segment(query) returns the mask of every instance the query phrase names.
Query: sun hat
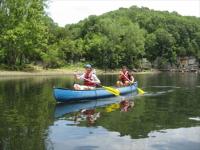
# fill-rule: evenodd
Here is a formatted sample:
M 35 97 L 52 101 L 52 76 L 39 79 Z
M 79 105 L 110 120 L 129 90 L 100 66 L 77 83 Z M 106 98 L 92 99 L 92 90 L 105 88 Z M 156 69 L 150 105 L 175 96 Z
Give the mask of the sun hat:
M 89 64 L 87 64 L 86 63 L 85 68 L 91 68 L 93 67 Z

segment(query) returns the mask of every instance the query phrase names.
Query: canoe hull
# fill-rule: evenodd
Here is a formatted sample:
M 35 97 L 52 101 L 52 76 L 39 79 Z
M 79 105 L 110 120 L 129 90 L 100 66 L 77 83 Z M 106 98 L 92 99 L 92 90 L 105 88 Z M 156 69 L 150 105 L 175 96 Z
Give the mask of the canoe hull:
M 104 107 L 105 105 L 109 105 L 115 103 L 120 103 L 121 99 L 122 101 L 121 97 L 110 97 L 108 98 L 100 98 L 93 100 L 82 101 L 63 103 L 58 103 L 55 108 L 54 115 L 55 118 L 57 118 L 61 117 L 66 114 L 70 113 L 77 112 L 84 109 L 93 109 L 97 107 Z M 133 97 L 136 96 L 137 93 L 130 93 L 122 96 L 127 100 L 133 100 Z
M 94 99 L 101 98 L 113 97 L 114 95 L 102 88 L 100 88 L 93 90 L 73 90 L 62 88 L 55 88 L 53 89 L 54 97 L 57 100 L 55 101 L 62 102 L 74 101 L 83 100 L 90 100 Z M 127 94 L 132 92 L 137 91 L 137 82 L 134 83 L 134 84 L 130 86 L 117 88 L 120 92 L 120 96 L 121 95 Z

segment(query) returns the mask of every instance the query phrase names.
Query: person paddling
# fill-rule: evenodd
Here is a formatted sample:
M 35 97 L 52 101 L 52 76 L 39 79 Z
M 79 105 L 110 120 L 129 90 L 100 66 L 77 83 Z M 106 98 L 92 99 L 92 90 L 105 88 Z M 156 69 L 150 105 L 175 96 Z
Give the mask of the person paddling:
M 122 69 L 119 74 L 119 81 L 117 81 L 117 86 L 128 86 L 128 85 L 133 83 L 134 81 L 134 77 L 133 76 L 128 70 L 126 66 L 123 66 Z
M 85 65 L 85 73 L 84 73 L 81 75 L 79 75 L 75 74 L 75 78 L 78 79 L 83 80 L 84 84 L 83 85 L 75 84 L 74 85 L 74 89 L 77 90 L 88 90 L 95 89 L 97 85 L 99 85 L 101 83 L 97 76 L 96 76 L 95 72 L 90 64 L 86 64 L 88 65 Z

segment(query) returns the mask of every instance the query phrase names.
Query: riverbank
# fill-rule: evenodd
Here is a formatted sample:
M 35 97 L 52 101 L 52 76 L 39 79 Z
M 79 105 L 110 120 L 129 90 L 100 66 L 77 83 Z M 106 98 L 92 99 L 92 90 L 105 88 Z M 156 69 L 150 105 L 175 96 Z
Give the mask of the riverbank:
M 0 76 L 50 76 L 67 75 L 73 75 L 75 73 L 80 73 L 84 71 L 84 69 L 80 68 L 75 68 L 77 69 L 71 68 L 73 69 L 68 68 L 66 69 L 54 69 L 42 70 L 40 69 L 32 71 L 10 71 L 0 70 Z M 105 70 L 96 69 L 96 73 L 99 74 L 118 74 L 119 72 L 119 70 L 111 70 L 103 71 Z M 158 73 L 161 71 L 155 70 L 151 70 L 153 71 L 148 71 L 136 72 L 133 74 L 151 74 Z

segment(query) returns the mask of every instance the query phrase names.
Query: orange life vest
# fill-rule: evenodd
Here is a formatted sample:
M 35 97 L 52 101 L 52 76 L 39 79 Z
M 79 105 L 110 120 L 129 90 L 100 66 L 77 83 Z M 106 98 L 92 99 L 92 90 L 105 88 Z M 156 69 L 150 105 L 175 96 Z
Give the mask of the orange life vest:
M 131 80 L 131 76 L 130 76 L 128 71 L 124 72 L 123 71 L 121 76 L 120 74 L 120 79 L 124 84 L 125 82 L 126 81 L 130 81 Z
M 94 81 L 92 80 L 92 72 L 87 73 L 86 71 L 84 78 L 86 78 L 84 79 L 84 84 L 85 86 L 92 86 L 95 87 L 96 85 L 95 83 L 91 82 L 90 81 Z M 87 79 L 86 81 L 85 79 Z M 89 81 L 88 81 L 89 80 Z

